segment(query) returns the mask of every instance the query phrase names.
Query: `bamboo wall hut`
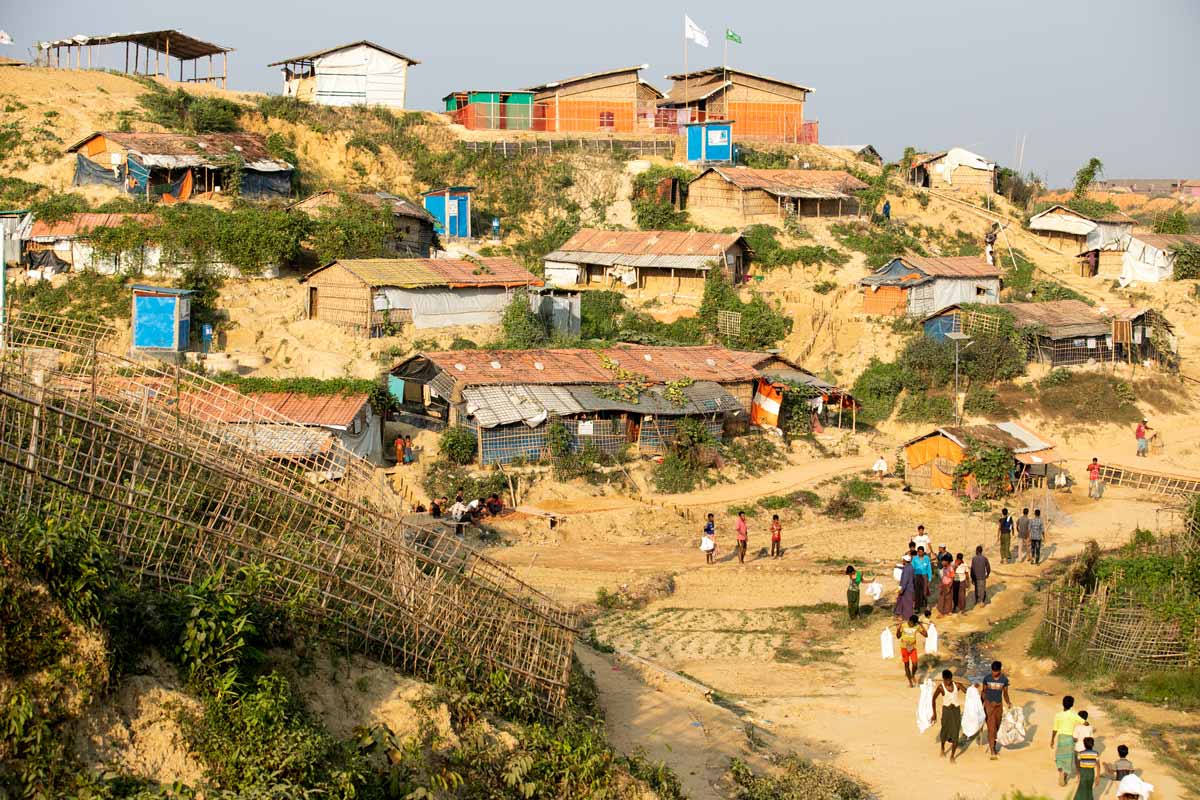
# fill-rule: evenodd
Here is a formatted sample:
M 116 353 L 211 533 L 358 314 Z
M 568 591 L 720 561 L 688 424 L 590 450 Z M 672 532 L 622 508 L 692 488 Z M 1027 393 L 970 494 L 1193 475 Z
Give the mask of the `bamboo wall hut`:
M 894 259 L 860 281 L 863 291 L 863 312 L 872 315 L 924 317 L 938 309 L 960 303 L 998 304 L 1001 285 L 1000 269 L 979 256 L 947 257 L 933 257 L 906 255 Z
M 399 256 L 429 258 L 435 248 L 434 217 L 420 205 L 398 196 L 386 192 L 352 193 L 346 196 L 379 209 L 385 207 L 392 213 L 393 233 L 385 243 L 386 249 Z M 343 193 L 327 190 L 312 195 L 290 206 L 289 210 L 303 213 L 314 218 L 320 217 L 323 209 L 336 209 L 340 207 Z
M 508 257 L 475 259 L 341 259 L 319 268 L 300 279 L 306 286 L 306 313 L 308 318 L 325 320 L 349 328 L 359 335 L 372 337 L 387 335 L 405 325 L 417 328 L 497 324 L 517 288 L 543 285 L 542 281 Z
M 947 192 L 952 192 L 975 196 L 995 193 L 995 164 L 981 156 L 961 148 L 953 148 L 947 151 L 931 154 L 918 154 L 909 165 L 909 181 L 916 186 Z
M 687 209 L 735 219 L 737 224 L 745 225 L 763 222 L 776 224 L 790 217 L 839 217 L 859 214 L 859 204 L 856 193 L 867 188 L 867 184 L 846 172 L 837 170 L 778 170 L 737 167 L 709 167 L 688 184 Z
M 687 231 L 654 231 L 620 232 L 586 228 L 579 231 L 556 250 L 546 255 L 544 272 L 548 284 L 559 286 L 579 285 L 632 290 L 641 295 L 698 300 L 702 298 L 707 274 L 713 268 L 721 269 L 732 282 L 739 283 L 747 272 L 750 250 L 740 233 L 716 234 Z
M 534 106 L 532 128 L 537 131 L 577 133 L 632 133 L 636 131 L 651 132 L 655 130 L 657 105 L 663 94 L 640 78 L 640 71 L 647 68 L 645 64 L 577 76 L 532 87 Z
M 1010 473 L 1010 488 L 1016 488 L 1034 481 L 1052 477 L 1054 463 L 1059 461 L 1053 444 L 1046 441 L 1016 422 L 1003 422 L 964 426 L 949 426 L 941 427 L 910 440 L 903 445 L 905 464 L 905 482 L 913 488 L 931 490 L 953 490 L 955 471 L 966 456 L 972 440 L 1003 449 L 1013 454 L 1013 463 Z

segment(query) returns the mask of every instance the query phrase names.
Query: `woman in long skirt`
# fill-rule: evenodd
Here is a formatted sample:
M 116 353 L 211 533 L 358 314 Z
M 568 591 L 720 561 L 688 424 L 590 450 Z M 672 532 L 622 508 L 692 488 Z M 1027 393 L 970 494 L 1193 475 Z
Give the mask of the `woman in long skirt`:
M 910 555 L 905 555 L 901 574 L 899 591 L 894 613 L 900 620 L 906 620 L 914 613 L 916 601 L 915 588 L 915 578 Z
M 935 689 L 933 696 L 933 721 L 937 723 L 937 700 L 939 696 L 943 697 L 941 726 L 939 733 L 940 755 L 946 756 L 946 744 L 950 745 L 950 761 L 955 763 L 961 731 L 962 710 L 965 700 L 967 688 L 966 684 L 953 679 L 953 673 L 948 669 L 942 671 L 942 680 Z
M 938 612 L 940 616 L 946 616 L 952 614 L 954 610 L 955 598 L 953 594 L 954 584 L 954 568 L 948 553 L 940 564 L 939 581 L 939 591 L 937 603 Z

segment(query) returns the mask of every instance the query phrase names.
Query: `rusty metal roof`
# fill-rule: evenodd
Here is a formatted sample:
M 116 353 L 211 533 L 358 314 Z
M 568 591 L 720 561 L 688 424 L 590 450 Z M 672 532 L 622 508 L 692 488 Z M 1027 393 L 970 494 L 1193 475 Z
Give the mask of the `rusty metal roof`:
M 585 74 L 546 83 L 541 85 L 530 87 L 526 90 L 535 93 L 565 86 L 571 84 L 626 73 L 634 73 L 635 77 L 638 72 L 648 68 L 648 63 L 634 66 L 613 69 Z
M 742 167 L 710 167 L 690 182 L 694 182 L 710 172 L 715 172 L 725 180 L 743 190 L 760 189 L 777 196 L 799 197 L 819 199 L 849 198 L 849 193 L 867 188 L 867 184 L 847 172 L 840 170 L 761 169 Z
M 988 264 L 982 256 L 937 257 L 910 255 L 898 257 L 904 264 L 913 267 L 928 276 L 959 278 L 976 278 L 999 277 L 1000 267 Z
M 668 80 L 683 82 L 686 76 L 689 81 L 706 77 L 736 76 L 742 75 L 793 89 L 811 93 L 816 91 L 810 87 L 800 85 L 769 76 L 754 73 L 743 70 L 724 67 L 712 67 L 685 73 L 680 73 L 666 76 Z
M 740 234 L 721 234 L 675 231 L 654 231 L 632 232 L 581 229 L 557 250 L 544 256 L 545 260 L 581 264 L 594 264 L 649 267 L 706 269 L 713 263 L 722 263 L 728 250 L 738 243 L 746 245 Z
M 302 277 L 301 282 L 337 263 L 370 287 L 388 286 L 410 288 L 438 286 L 459 287 L 503 286 L 510 287 L 543 285 L 543 281 L 506 256 L 476 259 L 340 259 L 315 270 Z
M 49 222 L 40 219 L 34 220 L 29 235 L 34 239 L 61 239 L 77 237 L 98 228 L 114 228 L 129 220 L 152 225 L 158 218 L 151 214 L 115 213 L 89 213 L 73 213 L 65 219 Z
M 134 43 L 158 52 L 169 52 L 170 56 L 188 60 L 211 55 L 233 52 L 233 48 L 223 46 L 197 39 L 173 29 L 146 32 L 118 33 L 93 36 L 79 36 L 38 43 L 43 50 L 56 46 L 102 45 L 121 43 Z
M 387 54 L 404 61 L 411 65 L 419 64 L 420 62 L 402 54 L 376 44 L 368 40 L 361 40 L 316 51 L 302 55 L 287 58 L 268 64 L 268 68 L 289 63 L 308 62 L 329 54 L 360 46 L 366 46 Z
M 328 395 L 308 395 L 291 392 L 249 392 L 249 396 L 287 418 L 302 425 L 347 428 L 370 401 L 366 393 L 359 393 Z
M 1042 439 L 1016 422 L 1004 422 L 962 426 L 943 426 L 905 442 L 903 447 L 934 436 L 944 436 L 964 448 L 968 446 L 968 440 L 972 439 L 1003 448 L 1015 454 L 1022 454 L 1052 450 L 1054 445 Z
M 626 344 L 600 350 L 582 349 L 551 349 L 508 351 L 471 350 L 423 353 L 413 358 L 425 358 L 454 380 L 456 388 L 491 385 L 609 384 L 619 382 L 617 369 L 638 373 L 651 383 L 661 383 L 687 378 L 718 383 L 749 381 L 757 378 L 757 371 L 734 353 L 720 346 L 658 347 Z M 601 356 L 613 360 L 614 370 L 603 366 Z M 411 358 L 395 368 L 400 370 Z
M 1133 234 L 1131 237 L 1159 250 L 1169 250 L 1176 245 L 1185 244 L 1200 245 L 1200 234 Z
M 97 136 L 101 136 L 128 151 L 137 154 L 148 166 L 159 166 L 153 161 L 157 158 L 173 160 L 172 166 L 227 166 L 229 160 L 236 157 L 245 162 L 247 166 L 260 171 L 268 169 L 289 170 L 294 166 L 276 158 L 267 150 L 264 138 L 253 133 L 217 133 L 197 134 L 96 131 L 68 147 L 67 152 L 75 152 Z
M 320 209 L 338 206 L 343 194 L 374 207 L 381 207 L 386 203 L 394 215 L 408 217 L 431 223 L 435 221 L 433 216 L 421 206 L 402 197 L 385 192 L 348 192 L 344 193 L 332 190 L 323 190 L 288 206 L 289 210 L 296 210 L 309 214 Z

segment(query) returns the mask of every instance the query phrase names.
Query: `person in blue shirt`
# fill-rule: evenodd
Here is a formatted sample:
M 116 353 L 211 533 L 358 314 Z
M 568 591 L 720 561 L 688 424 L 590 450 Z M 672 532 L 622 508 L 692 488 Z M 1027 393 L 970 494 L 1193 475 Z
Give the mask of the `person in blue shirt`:
M 918 546 L 917 554 L 912 560 L 915 583 L 915 595 L 916 607 L 918 611 L 926 607 L 929 592 L 929 588 L 933 575 L 931 559 L 923 546 Z
M 885 200 L 882 210 L 882 213 L 885 220 L 890 221 L 890 215 L 891 209 L 890 200 Z

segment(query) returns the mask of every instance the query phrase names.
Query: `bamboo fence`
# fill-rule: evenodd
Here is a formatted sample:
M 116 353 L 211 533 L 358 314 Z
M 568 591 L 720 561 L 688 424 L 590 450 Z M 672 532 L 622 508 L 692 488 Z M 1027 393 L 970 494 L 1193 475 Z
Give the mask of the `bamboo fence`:
M 309 447 L 306 429 L 222 385 L 177 368 L 128 360 L 102 351 L 96 344 L 107 330 L 50 317 L 20 313 L 8 324 L 8 346 L 0 355 L 0 518 L 10 524 L 21 516 L 75 518 L 100 532 L 136 580 L 160 586 L 189 583 L 218 568 L 264 565 L 275 578 L 262 595 L 344 635 L 345 642 L 419 675 L 433 676 L 448 666 L 475 662 L 507 670 L 516 686 L 530 690 L 550 714 L 564 706 L 576 618 L 450 533 L 409 524 L 374 466 L 337 445 L 328 445 L 300 468 L 271 457 L 281 437 Z

